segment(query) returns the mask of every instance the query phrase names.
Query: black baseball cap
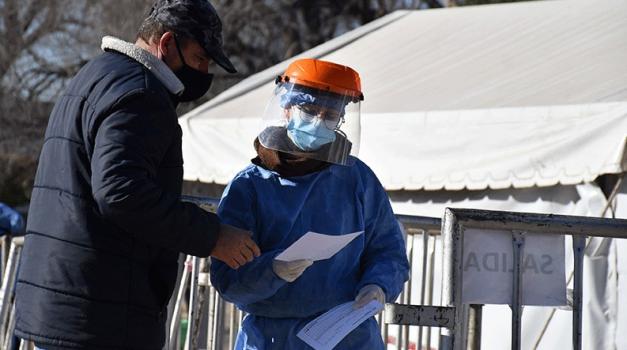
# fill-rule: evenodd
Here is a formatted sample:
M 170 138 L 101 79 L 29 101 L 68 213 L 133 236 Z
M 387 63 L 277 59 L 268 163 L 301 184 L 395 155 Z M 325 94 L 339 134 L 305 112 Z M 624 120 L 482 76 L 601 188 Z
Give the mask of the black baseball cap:
M 196 40 L 212 59 L 229 73 L 234 73 L 238 72 L 222 50 L 222 23 L 214 7 L 206 0 L 157 0 L 151 10 L 148 17 L 153 18 L 166 27 L 174 31 L 178 34 Z

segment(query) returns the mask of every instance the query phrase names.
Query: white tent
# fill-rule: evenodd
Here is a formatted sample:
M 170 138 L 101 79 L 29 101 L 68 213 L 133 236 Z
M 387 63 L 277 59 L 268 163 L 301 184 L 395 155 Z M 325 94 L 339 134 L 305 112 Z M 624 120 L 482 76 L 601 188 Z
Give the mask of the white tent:
M 622 0 L 578 1 L 558 0 L 420 11 L 397 11 L 297 56 L 322 58 L 351 66 L 361 74 L 364 93 L 360 158 L 372 167 L 388 191 L 396 213 L 441 217 L 446 206 L 577 215 L 600 216 L 608 200 L 594 180 L 605 174 L 624 174 L 627 170 L 627 2 Z M 258 131 L 260 116 L 272 91 L 274 78 L 288 66 L 290 59 L 245 80 L 181 118 L 186 180 L 224 185 L 255 156 L 252 141 Z M 592 311 L 584 315 L 586 349 L 627 348 L 627 340 L 616 335 L 617 326 L 627 330 L 627 287 L 624 261 L 616 258 L 616 242 L 589 251 L 587 280 L 603 281 L 603 289 L 586 295 Z M 569 312 L 557 312 L 543 338 L 540 333 L 547 310 L 525 310 L 523 329 L 524 348 L 531 348 L 539 338 L 539 348 L 560 348 L 570 329 Z M 488 349 L 509 347 L 507 338 L 495 343 L 492 333 L 509 334 L 509 323 L 500 317 L 484 317 L 484 344 Z M 615 212 L 617 216 L 627 218 L 624 208 Z M 616 301 L 622 306 L 622 315 L 617 312 Z M 618 193 L 627 194 L 627 185 Z

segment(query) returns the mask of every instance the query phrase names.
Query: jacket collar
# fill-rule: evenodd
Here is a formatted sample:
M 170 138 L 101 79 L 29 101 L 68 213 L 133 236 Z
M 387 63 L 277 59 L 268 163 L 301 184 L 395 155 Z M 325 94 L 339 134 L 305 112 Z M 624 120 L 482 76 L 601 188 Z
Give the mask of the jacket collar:
M 165 63 L 149 52 L 133 44 L 111 36 L 106 36 L 102 38 L 101 50 L 106 51 L 113 50 L 132 58 L 143 65 L 155 75 L 173 95 L 178 95 L 183 92 L 184 88 L 182 83 Z

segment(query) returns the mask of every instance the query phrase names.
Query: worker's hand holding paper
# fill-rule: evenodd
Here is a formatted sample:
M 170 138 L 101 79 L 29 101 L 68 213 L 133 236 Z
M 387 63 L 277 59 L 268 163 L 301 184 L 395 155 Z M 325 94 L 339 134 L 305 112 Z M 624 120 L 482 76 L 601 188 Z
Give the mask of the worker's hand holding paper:
M 304 235 L 274 259 L 284 261 L 291 261 L 305 259 L 316 261 L 330 258 L 338 252 L 355 238 L 364 232 L 362 231 L 341 235 L 329 235 L 312 232 L 310 231 Z
M 379 312 L 383 309 L 383 305 L 376 300 L 372 300 L 361 308 L 355 309 L 352 301 L 339 305 L 313 320 L 306 325 L 298 332 L 297 336 L 306 343 L 316 350 L 331 350 L 344 338 L 353 330 L 366 320 Z

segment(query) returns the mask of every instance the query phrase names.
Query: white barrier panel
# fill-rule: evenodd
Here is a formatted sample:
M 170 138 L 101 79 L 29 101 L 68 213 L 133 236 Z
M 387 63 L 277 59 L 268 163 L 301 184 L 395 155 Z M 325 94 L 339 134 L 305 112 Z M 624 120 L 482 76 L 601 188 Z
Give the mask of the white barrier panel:
M 513 275 L 514 261 L 511 231 L 477 229 L 465 228 L 463 247 L 463 284 L 462 302 L 469 304 L 512 304 L 513 286 Z M 522 301 L 523 305 L 555 306 L 566 305 L 566 286 L 564 248 L 564 237 L 560 235 L 545 235 L 526 233 L 525 238 L 523 257 L 521 268 L 523 272 L 522 293 Z

